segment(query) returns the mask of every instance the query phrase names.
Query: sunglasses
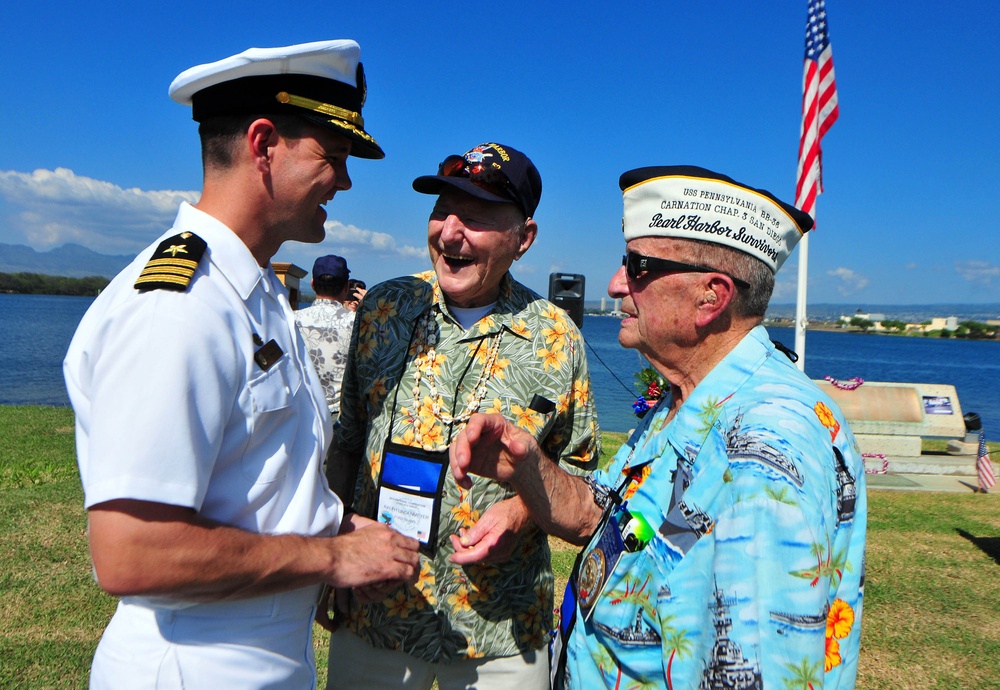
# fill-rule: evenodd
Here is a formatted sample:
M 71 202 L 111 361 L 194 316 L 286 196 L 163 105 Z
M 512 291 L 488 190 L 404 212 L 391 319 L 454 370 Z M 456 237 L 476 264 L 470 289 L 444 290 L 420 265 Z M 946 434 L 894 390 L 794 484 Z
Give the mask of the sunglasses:
M 472 156 L 468 158 L 461 155 L 450 155 L 439 165 L 438 176 L 468 178 L 473 184 L 495 196 L 508 199 L 520 205 L 519 195 L 506 175 L 499 169 L 483 164 L 482 160 L 476 160 Z
M 731 278 L 736 285 L 746 290 L 751 286 L 745 281 L 713 268 L 648 256 L 632 252 L 629 252 L 622 257 L 622 264 L 626 269 L 627 276 L 632 280 L 636 280 L 642 273 L 650 271 L 657 272 L 674 272 L 681 273 L 685 272 L 712 273 L 720 273 Z

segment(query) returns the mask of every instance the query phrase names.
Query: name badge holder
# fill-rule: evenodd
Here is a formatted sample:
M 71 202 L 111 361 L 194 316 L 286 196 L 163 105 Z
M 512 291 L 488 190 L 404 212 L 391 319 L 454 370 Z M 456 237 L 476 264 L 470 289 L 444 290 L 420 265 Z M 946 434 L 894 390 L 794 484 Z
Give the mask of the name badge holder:
M 381 470 L 378 482 L 376 520 L 420 542 L 419 551 L 432 559 L 436 555 L 443 485 L 449 464 L 447 451 L 428 451 L 387 441 L 383 449 Z
M 556 690 L 561 690 L 564 686 L 567 657 L 567 646 L 576 622 L 577 603 L 579 598 L 578 585 L 582 564 L 586 554 L 590 553 L 590 549 L 584 549 L 577 556 L 566 585 L 559 613 L 559 620 L 550 643 L 550 687 Z M 609 491 L 609 501 L 595 530 L 595 534 L 603 535 L 612 515 L 622 503 L 620 491 L 628 480 L 627 478 L 620 488 Z
M 578 554 L 566 586 L 559 617 L 559 624 L 550 642 L 550 686 L 557 690 L 563 687 L 565 676 L 567 645 L 576 621 L 577 605 L 585 620 L 589 619 L 597 601 L 603 593 L 609 577 L 623 553 L 641 551 L 652 538 L 652 530 L 642 514 L 631 514 L 621 496 L 621 492 L 631 479 L 629 475 L 618 488 L 608 492 L 609 502 L 595 531 L 597 538 L 592 548 L 583 550 Z
M 420 542 L 419 551 L 432 559 L 436 556 L 443 486 L 449 463 L 447 446 L 451 443 L 452 426 L 449 422 L 447 443 L 445 450 L 433 451 L 386 441 L 383 447 L 381 468 L 377 486 L 376 520 Z M 391 437 L 399 391 L 409 360 L 404 356 L 393 396 L 389 427 Z M 415 323 L 406 351 L 411 353 L 420 324 L 428 317 L 428 312 Z M 476 357 L 472 355 L 458 382 L 459 387 Z M 449 417 L 454 418 L 454 406 Z M 459 399 L 456 392 L 454 403 Z

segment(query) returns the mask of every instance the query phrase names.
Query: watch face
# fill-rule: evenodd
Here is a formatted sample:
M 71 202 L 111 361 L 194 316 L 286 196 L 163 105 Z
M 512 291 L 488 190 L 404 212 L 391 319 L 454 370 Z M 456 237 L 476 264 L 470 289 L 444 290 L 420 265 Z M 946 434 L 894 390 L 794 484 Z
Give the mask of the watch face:
M 598 547 L 588 554 L 581 567 L 578 580 L 578 589 L 580 600 L 580 608 L 589 609 L 595 601 L 601 585 L 605 578 L 606 562 L 605 555 Z

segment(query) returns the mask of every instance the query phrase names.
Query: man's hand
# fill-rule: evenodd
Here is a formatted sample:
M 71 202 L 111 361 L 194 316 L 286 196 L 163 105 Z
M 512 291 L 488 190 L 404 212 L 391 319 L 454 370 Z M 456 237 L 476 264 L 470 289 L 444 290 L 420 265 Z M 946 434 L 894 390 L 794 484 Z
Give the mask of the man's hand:
M 460 530 L 458 535 L 453 534 L 450 536 L 455 552 L 451 557 L 451 562 L 460 565 L 479 563 L 494 563 L 507 561 L 518 543 L 521 531 L 532 522 L 522 500 L 515 497 L 497 503 L 489 507 L 471 528 Z
M 92 558 L 100 587 L 114 596 L 167 596 L 193 602 L 241 599 L 326 583 L 339 588 L 393 581 L 397 583 L 416 578 L 419 566 L 418 542 L 375 522 L 344 518 L 341 537 L 316 537 L 291 534 L 257 534 L 204 519 L 190 508 L 129 499 L 116 499 L 89 508 L 89 536 Z
M 330 603 L 333 602 L 338 612 L 347 612 L 349 605 L 349 591 L 353 586 L 355 597 L 363 604 L 381 600 L 391 591 L 404 582 L 414 582 L 419 571 L 419 543 L 374 520 L 349 512 L 342 521 L 339 533 L 335 540 L 339 552 L 344 552 L 338 560 L 331 582 L 333 587 L 328 588 L 319 604 L 315 618 L 316 622 L 331 633 L 337 629 L 337 622 L 330 617 Z
M 472 486 L 470 473 L 512 484 L 535 524 L 545 532 L 574 544 L 583 545 L 592 533 L 600 519 L 601 511 L 594 502 L 591 492 L 582 478 L 568 473 L 544 455 L 533 436 L 497 414 L 474 414 L 464 429 L 456 436 L 449 449 L 451 470 L 458 485 L 468 489 Z M 476 535 L 480 539 L 498 539 L 496 526 L 486 523 Z M 456 545 L 456 558 L 465 561 Z M 488 550 L 499 549 L 497 545 L 486 544 Z M 472 552 L 466 555 L 473 559 L 481 556 Z
M 336 564 L 328 579 L 330 585 L 337 588 L 366 587 L 371 596 L 377 596 L 378 591 L 387 591 L 402 582 L 414 582 L 419 572 L 419 542 L 375 521 L 350 513 L 343 521 L 339 536 L 334 539 L 337 549 Z
M 477 414 L 473 415 L 466 426 L 453 441 L 449 451 L 450 466 L 457 483 L 464 488 L 471 488 L 472 482 L 468 475 L 474 474 L 491 478 L 503 482 L 514 483 L 517 468 L 519 464 L 529 459 L 537 460 L 540 450 L 533 436 L 520 429 L 499 414 Z

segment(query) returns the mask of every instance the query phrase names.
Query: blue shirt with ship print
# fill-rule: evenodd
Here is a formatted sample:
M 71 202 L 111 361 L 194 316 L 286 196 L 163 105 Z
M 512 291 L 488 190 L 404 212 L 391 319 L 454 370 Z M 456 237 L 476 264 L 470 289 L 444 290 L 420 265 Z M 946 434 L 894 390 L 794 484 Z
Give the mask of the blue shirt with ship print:
M 652 539 L 616 553 L 603 553 L 610 540 L 597 533 L 583 553 L 578 581 L 578 604 L 584 603 L 568 642 L 566 687 L 659 688 L 713 690 L 717 688 L 854 688 L 860 645 L 866 527 L 866 506 L 863 458 L 839 408 L 770 342 L 765 328 L 758 326 L 702 380 L 668 424 L 669 399 L 652 410 L 605 471 L 593 475 L 600 485 L 619 491 L 629 515 L 640 515 L 652 528 Z

